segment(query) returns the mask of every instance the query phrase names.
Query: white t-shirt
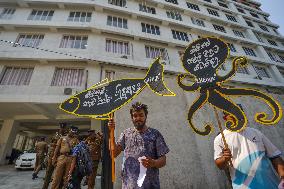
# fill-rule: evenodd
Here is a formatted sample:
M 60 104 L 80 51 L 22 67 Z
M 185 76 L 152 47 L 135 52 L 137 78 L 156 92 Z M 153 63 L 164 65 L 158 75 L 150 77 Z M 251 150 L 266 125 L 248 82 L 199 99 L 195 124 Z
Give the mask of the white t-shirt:
M 233 189 L 277 189 L 280 181 L 274 170 L 269 158 L 278 157 L 281 153 L 270 141 L 267 137 L 266 137 L 259 131 L 255 129 L 247 127 L 244 131 L 238 132 L 232 132 L 228 130 L 223 131 L 229 148 L 232 154 L 232 161 L 233 167 L 230 167 L 230 173 L 232 180 Z M 224 149 L 224 144 L 220 133 L 214 140 L 214 159 L 216 160 L 222 156 L 222 149 Z

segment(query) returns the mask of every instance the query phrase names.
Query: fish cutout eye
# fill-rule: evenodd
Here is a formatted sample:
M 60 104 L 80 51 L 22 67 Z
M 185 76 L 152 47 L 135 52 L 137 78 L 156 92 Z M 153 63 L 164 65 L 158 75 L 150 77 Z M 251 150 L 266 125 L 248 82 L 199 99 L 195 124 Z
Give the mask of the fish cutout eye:
M 77 97 L 73 97 L 69 99 L 61 104 L 60 108 L 69 113 L 75 113 L 75 111 L 79 108 L 80 104 L 80 102 L 78 98 Z

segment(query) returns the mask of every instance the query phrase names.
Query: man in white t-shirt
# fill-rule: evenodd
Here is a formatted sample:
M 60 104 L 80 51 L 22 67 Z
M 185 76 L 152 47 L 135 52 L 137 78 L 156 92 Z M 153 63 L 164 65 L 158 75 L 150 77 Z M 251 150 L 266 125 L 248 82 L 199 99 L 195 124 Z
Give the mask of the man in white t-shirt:
M 228 146 L 229 150 L 225 148 L 224 143 L 220 134 L 215 138 L 214 143 L 214 156 L 215 162 L 219 169 L 223 169 L 228 167 L 228 163 L 231 158 L 233 166 L 229 167 L 230 173 L 232 180 L 232 185 L 234 189 L 275 189 L 279 188 L 284 189 L 284 162 L 280 156 L 281 152 L 272 144 L 268 138 L 264 136 L 261 132 L 255 129 L 247 127 L 246 129 L 240 132 L 232 132 L 228 130 L 223 130 Z M 225 120 L 231 119 L 229 115 L 224 116 Z M 278 174 L 277 176 L 276 171 Z

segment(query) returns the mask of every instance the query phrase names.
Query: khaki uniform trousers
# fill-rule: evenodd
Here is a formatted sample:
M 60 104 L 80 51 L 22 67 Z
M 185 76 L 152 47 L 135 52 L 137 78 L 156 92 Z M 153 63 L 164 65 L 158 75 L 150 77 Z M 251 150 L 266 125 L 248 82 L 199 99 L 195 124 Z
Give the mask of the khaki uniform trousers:
M 94 189 L 95 183 L 97 172 L 99 161 L 100 160 L 94 160 L 93 163 L 94 165 L 92 174 L 88 176 L 88 182 L 87 180 L 88 188 L 89 189 Z
M 54 172 L 53 179 L 51 187 L 51 189 L 60 189 L 60 186 L 63 180 L 63 188 L 65 188 L 67 186 L 68 182 L 68 174 L 71 166 L 72 158 L 71 156 L 65 155 L 60 155 L 57 160 L 57 163 Z

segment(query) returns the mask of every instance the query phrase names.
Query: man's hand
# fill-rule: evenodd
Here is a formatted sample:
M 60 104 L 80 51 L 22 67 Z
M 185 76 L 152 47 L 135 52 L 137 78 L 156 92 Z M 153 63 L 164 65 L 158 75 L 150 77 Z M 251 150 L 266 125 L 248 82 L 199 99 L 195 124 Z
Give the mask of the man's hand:
M 156 167 L 156 160 L 153 159 L 149 157 L 145 157 L 147 158 L 140 160 L 142 161 L 142 165 L 147 168 L 152 168 Z
M 110 119 L 108 122 L 108 124 L 109 130 L 114 129 L 115 129 L 115 124 L 114 119 Z
M 231 160 L 232 156 L 230 149 L 226 148 L 224 148 L 223 151 L 223 155 L 222 156 L 226 162 L 229 162 Z

